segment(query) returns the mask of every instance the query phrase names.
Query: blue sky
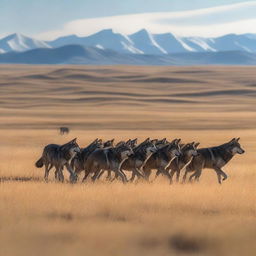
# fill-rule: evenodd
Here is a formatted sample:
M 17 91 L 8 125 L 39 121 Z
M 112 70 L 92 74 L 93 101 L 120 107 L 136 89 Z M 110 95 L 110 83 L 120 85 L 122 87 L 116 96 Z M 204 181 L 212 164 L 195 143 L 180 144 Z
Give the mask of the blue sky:
M 0 34 L 1 36 L 16 32 L 25 34 L 30 36 L 53 37 L 59 33 L 60 35 L 72 32 L 72 29 L 63 30 L 64 26 L 70 28 L 73 21 L 101 17 L 132 14 L 158 12 L 178 12 L 212 7 L 224 5 L 230 5 L 236 3 L 242 3 L 250 1 L 232 0 L 97 0 L 12 0 L 0 0 Z M 180 25 L 194 22 L 203 24 L 206 18 L 202 17 L 188 21 L 188 17 L 184 20 L 176 20 Z M 215 18 L 221 22 L 225 22 L 226 14 Z M 80 30 L 76 30 L 76 26 L 73 33 L 81 34 Z M 235 20 L 236 16 L 232 14 L 230 18 Z M 164 23 L 168 22 L 167 16 L 162 22 Z M 88 30 L 85 34 L 93 32 Z M 48 31 L 56 31 L 53 33 L 48 33 Z

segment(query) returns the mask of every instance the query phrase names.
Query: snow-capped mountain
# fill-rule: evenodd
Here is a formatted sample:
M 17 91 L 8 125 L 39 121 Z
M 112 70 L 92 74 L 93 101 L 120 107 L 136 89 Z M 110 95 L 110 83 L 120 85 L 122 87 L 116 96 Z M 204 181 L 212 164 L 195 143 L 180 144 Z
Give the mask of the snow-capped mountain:
M 53 41 L 46 42 L 53 47 L 59 47 L 64 46 L 70 44 L 76 44 L 84 46 L 96 47 L 100 49 L 109 49 L 117 51 L 123 53 L 144 53 L 137 49 L 135 48 L 133 43 L 128 36 L 123 35 L 119 33 L 114 33 L 112 29 L 106 29 L 89 36 L 85 37 L 79 37 L 75 35 L 68 36 L 64 37 L 61 37 Z
M 0 40 L 0 53 L 4 53 L 14 51 L 20 52 L 38 48 L 49 48 L 52 46 L 49 46 L 46 42 L 28 37 L 24 36 L 25 35 L 14 33 L 16 34 L 12 34 Z
M 0 40 L 0 54 L 11 52 L 21 52 L 38 48 L 55 48 L 70 45 L 80 45 L 84 47 L 95 47 L 102 50 L 111 50 L 119 53 L 130 54 L 161 55 L 181 53 L 200 52 L 213 52 L 238 51 L 256 53 L 256 34 L 245 34 L 241 35 L 231 34 L 215 38 L 191 37 L 179 37 L 170 33 L 158 34 L 153 34 L 144 29 L 130 35 L 125 35 L 115 32 L 111 29 L 106 29 L 85 37 L 79 37 L 76 35 L 71 35 L 63 37 L 60 37 L 52 41 L 45 41 L 39 40 L 19 34 L 12 34 Z
M 244 34 L 242 35 L 230 34 L 220 37 L 214 38 L 192 37 L 179 37 L 170 33 L 158 34 L 151 34 L 148 30 L 143 29 L 133 34 L 127 36 L 119 33 L 114 33 L 112 29 L 107 29 L 86 37 L 79 37 L 75 35 L 65 36 L 67 37 L 61 37 L 53 41 L 47 42 L 47 44 L 53 47 L 58 47 L 70 44 L 77 44 L 85 46 L 96 47 L 103 49 L 109 49 L 123 53 L 146 54 L 153 54 L 157 55 L 190 52 L 207 52 L 230 51 L 237 51 L 256 52 L 256 34 Z
M 142 53 L 147 54 L 157 54 L 155 55 L 162 54 L 167 54 L 168 52 L 157 43 L 153 35 L 148 32 L 147 30 L 143 29 L 133 34 L 129 35 L 130 40 L 132 41 L 135 47 L 135 48 L 139 49 Z

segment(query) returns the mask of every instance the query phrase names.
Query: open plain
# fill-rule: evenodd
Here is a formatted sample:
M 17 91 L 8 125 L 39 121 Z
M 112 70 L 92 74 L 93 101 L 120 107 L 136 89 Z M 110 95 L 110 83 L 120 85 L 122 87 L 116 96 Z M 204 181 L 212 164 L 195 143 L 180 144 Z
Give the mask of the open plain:
M 54 66 L 2 65 L 0 71 L 0 255 L 110 255 L 200 255 L 256 255 L 256 167 L 255 163 L 256 149 L 256 67 L 189 67 L 79 66 Z M 151 183 L 140 182 L 124 185 L 120 182 L 108 183 L 102 179 L 95 184 L 89 183 L 72 185 L 68 183 L 61 184 L 54 182 L 53 172 L 49 184 L 43 181 L 43 169 L 38 169 L 33 165 L 41 155 L 43 147 L 50 143 L 62 144 L 75 137 L 79 138 L 78 143 L 82 148 L 96 138 L 119 140 L 138 137 L 141 142 L 145 137 L 174 139 L 179 137 L 185 142 L 199 141 L 202 147 L 219 145 L 235 137 L 241 137 L 241 144 L 247 153 L 237 156 L 224 168 L 229 177 L 222 185 L 218 185 L 216 174 L 211 170 L 204 170 L 199 184 L 170 184 L 162 177 Z M 58 130 L 59 126 L 67 126 L 72 130 L 68 135 L 60 136 Z

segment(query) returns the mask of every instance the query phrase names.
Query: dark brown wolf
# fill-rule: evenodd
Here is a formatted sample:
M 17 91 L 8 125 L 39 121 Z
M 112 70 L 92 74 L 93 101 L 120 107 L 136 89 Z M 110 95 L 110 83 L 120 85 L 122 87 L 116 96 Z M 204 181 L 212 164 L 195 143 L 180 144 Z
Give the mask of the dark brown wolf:
M 186 168 L 185 173 L 183 177 L 183 181 L 185 183 L 188 172 L 193 172 L 193 174 L 189 177 L 189 181 L 192 181 L 193 178 L 198 181 L 201 175 L 203 169 L 207 168 L 212 169 L 216 172 L 218 180 L 220 184 L 225 180 L 227 179 L 227 175 L 222 169 L 234 156 L 236 153 L 241 154 L 245 153 L 238 141 L 241 138 L 234 138 L 226 143 L 219 146 L 207 148 L 197 149 L 198 156 L 194 157 L 191 162 Z

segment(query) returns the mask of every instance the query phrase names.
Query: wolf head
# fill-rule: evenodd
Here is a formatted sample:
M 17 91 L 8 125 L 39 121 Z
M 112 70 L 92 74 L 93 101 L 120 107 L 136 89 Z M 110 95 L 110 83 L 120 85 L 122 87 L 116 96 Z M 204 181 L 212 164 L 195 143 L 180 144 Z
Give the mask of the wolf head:
M 157 141 L 155 140 L 151 140 L 151 141 L 149 140 L 148 142 L 144 144 L 142 148 L 146 154 L 147 157 L 156 152 L 157 150 L 157 149 L 156 145 L 155 145 Z
M 109 147 L 113 147 L 114 145 L 114 139 L 110 140 L 109 140 L 103 143 L 103 148 Z
M 67 154 L 68 152 L 71 157 L 72 158 L 78 153 L 80 152 L 80 148 L 76 141 L 76 138 L 67 143 L 61 146 L 60 150 L 61 148 L 61 150 L 66 152 Z
M 155 145 L 158 149 L 168 144 L 168 142 L 166 138 L 165 138 L 161 140 L 157 140 L 155 144 Z
M 121 144 L 115 148 L 118 153 L 120 156 L 122 160 L 127 158 L 133 154 L 133 151 L 130 145 L 126 143 L 122 144 L 124 143 Z
M 184 144 L 181 148 L 182 155 L 184 155 L 190 158 L 190 157 L 197 156 L 198 156 L 197 147 L 198 147 L 200 143 L 191 142 L 193 143 Z
M 245 150 L 243 149 L 242 148 L 239 142 L 237 142 L 241 139 L 239 138 L 233 138 L 232 140 L 227 143 L 227 148 L 226 148 L 228 151 L 229 152 L 233 155 L 238 154 L 236 153 L 241 154 L 245 153 Z
M 179 143 L 180 143 L 181 139 L 174 139 L 173 141 L 165 146 L 167 153 L 170 157 L 171 158 L 179 157 L 181 155 L 181 151 Z

